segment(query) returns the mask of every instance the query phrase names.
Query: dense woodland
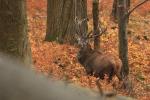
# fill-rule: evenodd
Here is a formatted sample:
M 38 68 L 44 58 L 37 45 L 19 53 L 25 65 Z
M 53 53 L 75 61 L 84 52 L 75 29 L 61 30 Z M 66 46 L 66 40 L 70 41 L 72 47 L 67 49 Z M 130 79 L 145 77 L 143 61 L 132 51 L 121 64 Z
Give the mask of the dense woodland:
M 31 69 L 38 73 L 42 73 L 48 78 L 52 76 L 54 80 L 61 80 L 66 82 L 66 84 L 71 84 L 92 89 L 95 91 L 100 92 L 101 98 L 103 95 L 108 96 L 104 93 L 109 91 L 111 96 L 109 100 L 122 100 L 122 97 L 118 98 L 115 94 L 119 95 L 134 98 L 138 100 L 149 100 L 150 96 L 150 27 L 150 0 L 75 0 L 25 0 L 18 0 L 14 1 L 8 0 L 0 0 L 0 52 L 10 55 L 18 59 L 26 66 L 31 66 Z M 124 98 L 125 100 L 129 100 L 131 98 Z M 6 65 L 0 62 L 0 65 Z M 66 95 L 68 91 L 63 94 Z M 74 98 L 76 94 L 73 93 Z M 30 75 L 26 76 L 30 78 Z M 45 89 L 47 85 L 43 87 Z M 95 100 L 97 99 L 91 97 Z

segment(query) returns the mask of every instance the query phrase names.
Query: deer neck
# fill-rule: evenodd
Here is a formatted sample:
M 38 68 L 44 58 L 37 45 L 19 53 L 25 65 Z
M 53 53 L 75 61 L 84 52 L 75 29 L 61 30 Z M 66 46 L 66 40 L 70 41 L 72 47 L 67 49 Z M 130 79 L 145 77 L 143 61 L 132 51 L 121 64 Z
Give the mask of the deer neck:
M 81 64 L 84 64 L 87 59 L 93 54 L 93 50 L 91 49 L 86 49 L 82 50 L 82 48 L 78 53 L 78 59 Z

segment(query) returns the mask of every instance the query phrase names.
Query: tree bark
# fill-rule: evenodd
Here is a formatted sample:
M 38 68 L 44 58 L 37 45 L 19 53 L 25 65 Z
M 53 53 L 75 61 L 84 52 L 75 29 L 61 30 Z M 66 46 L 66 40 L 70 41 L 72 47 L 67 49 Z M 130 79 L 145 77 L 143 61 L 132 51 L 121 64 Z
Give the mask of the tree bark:
M 126 0 L 126 6 L 125 10 L 126 8 L 126 12 L 127 14 L 130 9 L 130 0 Z M 129 20 L 129 16 L 125 16 L 128 17 L 126 19 L 128 24 Z
M 126 6 L 129 11 L 131 2 L 130 0 L 126 0 Z
M 117 11 L 118 13 L 117 8 L 117 1 L 119 0 L 114 0 L 113 3 L 112 9 L 111 16 L 112 21 L 116 22 L 117 20 L 117 14 L 118 16 Z
M 129 74 L 128 59 L 128 41 L 126 29 L 127 27 L 127 18 L 125 18 L 126 11 L 125 7 L 126 9 L 125 4 L 125 0 L 118 0 L 118 20 L 119 34 L 119 54 L 120 58 L 122 61 L 123 65 L 122 69 L 122 73 L 124 77 L 128 75 Z
M 75 40 L 74 35 L 76 34 L 75 23 L 75 17 L 76 17 L 81 20 L 87 18 L 87 0 L 52 0 L 48 0 L 48 4 L 47 15 L 48 15 L 47 20 L 47 27 L 45 40 L 48 41 L 52 41 L 58 39 L 58 41 L 63 42 L 75 43 L 74 42 Z M 82 33 L 87 33 L 87 21 L 84 21 L 81 26 L 80 29 Z M 76 6 L 76 14 L 75 11 L 75 7 Z M 76 5 L 75 5 L 75 1 L 76 1 Z
M 99 21 L 100 23 L 99 18 L 99 0 L 93 0 L 93 10 L 92 8 L 93 12 L 92 10 L 93 14 L 93 23 L 94 31 L 94 35 L 96 35 L 100 34 L 100 31 L 99 26 L 100 28 L 99 24 L 100 26 Z M 98 36 L 94 37 L 94 49 L 100 49 L 100 38 L 101 37 Z
M 114 0 L 113 3 L 112 9 L 111 16 L 112 21 L 117 22 L 118 18 L 118 10 L 117 3 L 118 5 L 118 0 Z M 125 0 L 124 6 L 125 4 L 126 13 L 130 8 L 130 0 Z M 129 16 L 127 19 L 128 22 L 129 18 Z
M 27 18 L 26 13 L 25 0 L 14 0 L 16 1 L 10 0 L 0 0 L 0 52 L 8 54 L 17 58 L 26 64 L 31 64 L 31 52 L 30 47 L 28 42 L 27 27 Z

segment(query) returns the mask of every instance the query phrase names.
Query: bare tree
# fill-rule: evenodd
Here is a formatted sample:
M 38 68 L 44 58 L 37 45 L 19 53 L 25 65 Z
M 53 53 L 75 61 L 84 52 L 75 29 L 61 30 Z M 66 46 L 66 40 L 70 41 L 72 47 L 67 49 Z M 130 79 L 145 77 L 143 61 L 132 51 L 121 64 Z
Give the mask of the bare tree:
M 117 22 L 118 16 L 118 7 L 117 9 L 118 0 L 114 0 L 113 3 L 112 8 L 111 17 L 114 22 Z M 125 4 L 126 6 L 125 7 L 127 12 L 130 8 L 130 0 L 125 0 Z
M 127 28 L 128 22 L 127 24 L 128 20 L 128 19 L 131 13 L 137 8 L 141 5 L 147 2 L 148 1 L 150 0 L 145 0 L 138 4 L 134 7 L 132 9 L 126 10 L 126 6 L 125 6 L 126 4 L 124 3 L 127 3 L 126 0 L 118 0 L 118 19 L 119 35 L 119 54 L 120 58 L 122 61 L 123 66 L 122 69 L 122 73 L 125 78 L 129 73 L 128 60 L 128 39 L 126 30 Z
M 100 25 L 99 21 L 100 23 L 99 18 L 99 0 L 93 0 L 93 7 L 92 11 L 93 15 L 93 27 L 94 33 L 93 31 L 94 35 L 96 35 L 100 34 Z M 100 47 L 100 37 L 99 36 L 95 36 L 94 39 L 94 49 L 99 49 Z
M 119 33 L 119 54 L 120 58 L 122 61 L 123 67 L 122 68 L 125 75 L 126 76 L 127 76 L 129 72 L 128 61 L 128 42 L 126 41 L 128 41 L 126 32 L 127 24 L 127 18 L 124 17 L 126 12 L 125 9 L 124 3 L 126 3 L 124 1 L 126 0 L 118 0 L 118 19 Z
M 26 7 L 25 7 L 26 5 L 24 0 L 14 0 L 16 1 L 8 0 L 0 0 L 0 36 L 0 52 L 6 53 L 10 55 L 14 56 L 18 58 L 22 61 L 27 64 L 31 63 L 31 52 L 30 47 L 28 41 L 27 28 Z
M 117 19 L 117 1 L 119 0 L 113 0 L 112 10 L 111 15 L 112 20 L 115 22 Z

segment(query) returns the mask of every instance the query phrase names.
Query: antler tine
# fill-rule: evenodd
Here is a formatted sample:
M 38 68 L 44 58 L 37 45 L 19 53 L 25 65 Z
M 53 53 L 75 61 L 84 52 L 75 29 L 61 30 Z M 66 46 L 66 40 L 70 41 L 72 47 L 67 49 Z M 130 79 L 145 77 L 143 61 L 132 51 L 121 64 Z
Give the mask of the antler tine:
M 76 32 L 75 37 L 78 39 L 81 32 L 80 27 L 79 21 L 77 17 L 75 17 L 75 30 Z
M 87 35 L 86 37 L 89 38 L 91 34 L 92 32 L 93 34 L 93 30 L 91 30 Z
M 84 18 L 78 21 L 79 26 L 80 25 L 84 22 L 90 20 L 88 18 Z
M 107 30 L 107 26 L 104 30 L 101 30 L 100 34 L 93 35 L 88 37 L 88 38 L 92 38 L 103 35 L 103 32 L 104 34 Z

